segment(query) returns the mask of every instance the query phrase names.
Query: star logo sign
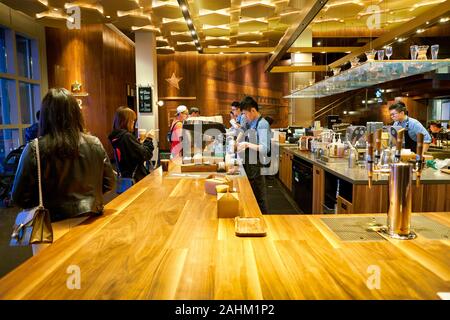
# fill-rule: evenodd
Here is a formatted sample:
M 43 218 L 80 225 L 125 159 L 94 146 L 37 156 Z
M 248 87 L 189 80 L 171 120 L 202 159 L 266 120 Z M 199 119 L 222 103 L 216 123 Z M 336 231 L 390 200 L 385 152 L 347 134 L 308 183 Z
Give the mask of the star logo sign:
M 175 74 L 176 73 L 172 73 L 172 76 L 169 78 L 165 80 L 172 86 L 178 89 L 178 90 L 180 89 L 179 86 L 179 82 L 183 79 L 182 77 L 178 78 Z

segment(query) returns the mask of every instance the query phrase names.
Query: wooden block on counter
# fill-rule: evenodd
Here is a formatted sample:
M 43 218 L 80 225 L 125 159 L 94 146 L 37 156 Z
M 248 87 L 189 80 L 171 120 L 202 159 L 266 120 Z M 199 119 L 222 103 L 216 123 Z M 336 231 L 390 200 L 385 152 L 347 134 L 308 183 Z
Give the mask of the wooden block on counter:
M 221 185 L 227 185 L 230 191 L 233 187 L 233 181 L 224 176 L 214 175 L 210 175 L 206 178 L 205 183 L 205 192 L 209 194 L 216 195 L 217 193 L 216 186 Z
M 222 193 L 230 192 L 229 191 L 229 187 L 230 189 L 229 185 L 216 185 L 216 192 L 217 194 Z
M 238 236 L 250 236 L 248 237 L 254 236 L 252 237 L 259 236 L 266 236 L 266 230 L 264 226 L 261 218 L 236 217 L 235 220 L 235 234 Z
M 181 167 L 181 172 L 217 172 L 217 164 L 182 164 Z
M 224 193 L 221 193 L 217 194 L 217 208 L 218 218 L 233 218 L 239 216 L 239 197 L 237 193 L 233 193 L 228 192 Z

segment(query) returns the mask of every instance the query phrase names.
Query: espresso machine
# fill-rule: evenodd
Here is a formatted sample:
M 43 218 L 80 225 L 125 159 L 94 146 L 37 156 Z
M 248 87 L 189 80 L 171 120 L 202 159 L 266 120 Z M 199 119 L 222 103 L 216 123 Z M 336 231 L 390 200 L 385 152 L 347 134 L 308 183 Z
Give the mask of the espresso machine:
M 405 131 L 405 129 L 398 130 L 397 135 L 394 162 L 387 165 L 381 165 L 382 145 L 382 129 L 378 129 L 374 134 L 368 134 L 367 139 L 367 167 L 369 187 L 371 189 L 373 180 L 381 174 L 389 175 L 389 207 L 387 215 L 387 226 L 378 230 L 392 238 L 404 240 L 416 238 L 416 234 L 410 229 L 412 206 L 412 179 L 414 172 L 416 175 L 416 184 L 420 185 L 420 178 L 423 167 L 423 147 L 424 135 L 420 133 L 417 134 L 417 154 L 415 164 L 401 161 L 401 153 Z
M 349 153 L 348 164 L 349 168 L 353 168 L 358 166 L 358 164 L 363 163 L 365 159 L 366 149 L 366 136 L 367 128 L 364 126 L 352 126 L 347 127 L 346 132 L 346 142 L 349 147 Z

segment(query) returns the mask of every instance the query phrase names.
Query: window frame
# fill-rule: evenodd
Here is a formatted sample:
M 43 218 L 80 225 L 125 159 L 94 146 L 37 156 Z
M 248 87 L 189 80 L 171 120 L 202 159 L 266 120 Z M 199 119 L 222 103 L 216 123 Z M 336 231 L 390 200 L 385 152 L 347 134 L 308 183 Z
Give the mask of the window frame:
M 20 88 L 20 83 L 22 83 L 39 86 L 39 91 L 42 93 L 43 82 L 41 72 L 38 73 L 38 79 L 33 79 L 33 66 L 36 62 L 33 58 L 32 54 L 33 49 L 29 47 L 31 63 L 30 78 L 19 75 L 19 67 L 17 47 L 17 35 L 25 38 L 36 45 L 38 62 L 39 66 L 42 62 L 42 56 L 40 48 L 40 43 L 39 39 L 26 33 L 17 31 L 4 25 L 0 25 L 0 27 L 11 33 L 12 40 L 13 64 L 14 68 L 13 73 L 6 73 L 0 72 L 0 78 L 15 81 L 16 101 L 16 105 L 14 106 L 17 110 L 18 123 L 12 124 L 0 124 L 0 130 L 9 129 L 19 129 L 19 144 L 21 145 L 25 144 L 24 137 L 24 133 L 25 129 L 31 126 L 34 122 L 30 123 L 23 123 L 22 114 Z M 35 115 L 34 114 L 30 116 L 33 120 Z

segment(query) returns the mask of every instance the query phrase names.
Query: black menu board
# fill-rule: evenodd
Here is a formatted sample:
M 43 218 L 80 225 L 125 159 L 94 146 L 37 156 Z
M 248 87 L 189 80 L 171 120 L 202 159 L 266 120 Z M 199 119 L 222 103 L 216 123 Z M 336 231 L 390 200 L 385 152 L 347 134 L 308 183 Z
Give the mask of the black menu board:
M 142 113 L 152 113 L 152 88 L 150 87 L 139 87 L 138 91 L 139 99 L 139 112 Z

